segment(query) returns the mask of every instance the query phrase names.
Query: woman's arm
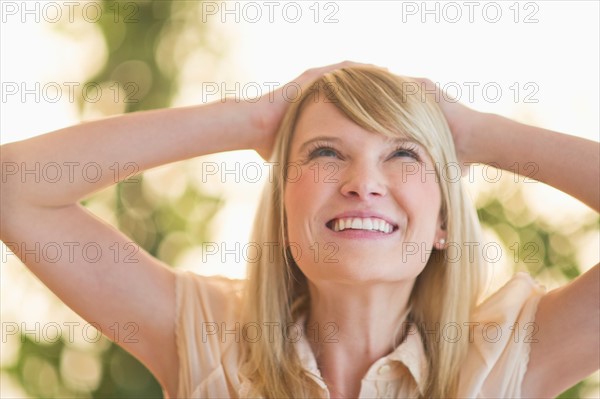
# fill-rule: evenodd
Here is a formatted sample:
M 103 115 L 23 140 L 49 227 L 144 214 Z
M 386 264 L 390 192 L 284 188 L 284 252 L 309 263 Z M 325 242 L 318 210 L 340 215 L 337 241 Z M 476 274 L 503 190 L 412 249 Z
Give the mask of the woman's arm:
M 227 101 L 186 108 L 139 112 L 74 126 L 19 142 L 2 145 L 3 171 L 7 171 L 3 183 L 4 190 L 3 203 L 12 206 L 60 207 L 73 204 L 90 194 L 130 176 L 132 171 L 141 172 L 153 167 L 201 155 L 231 150 L 254 148 L 258 128 L 253 119 L 251 104 L 242 102 Z M 51 178 L 36 178 L 35 170 L 38 176 L 50 175 Z
M 171 269 L 141 249 L 122 233 L 95 217 L 78 204 L 79 199 L 116 182 L 114 165 L 134 165 L 141 171 L 162 164 L 213 152 L 252 147 L 252 138 L 258 126 L 253 120 L 248 104 L 227 102 L 189 108 L 142 112 L 80 125 L 0 147 L 3 173 L 0 191 L 2 208 L 0 223 L 1 239 L 44 284 L 72 309 L 87 321 L 99 326 L 100 331 L 130 352 L 148 367 L 171 396 L 175 396 L 178 368 L 174 329 L 175 311 L 174 275 Z M 60 166 L 62 179 L 56 179 L 47 165 Z M 132 169 L 124 168 L 119 171 L 119 176 L 124 179 Z M 87 174 L 83 174 L 83 165 L 99 165 L 87 169 Z
M 555 397 L 598 369 L 599 365 L 600 340 L 598 334 L 600 330 L 600 266 L 597 265 L 574 281 L 547 294 L 540 300 L 535 319 L 537 328 L 536 341 L 532 343 L 528 367 L 522 386 L 523 397 Z M 536 174 L 530 177 L 548 184 L 578 199 L 598 212 L 600 203 L 599 185 L 600 181 L 600 148 L 599 143 L 519 123 L 497 115 L 483 114 L 478 118 L 479 122 L 474 131 L 478 138 L 463 148 L 473 161 L 494 165 L 507 170 L 515 170 L 515 161 L 519 166 L 518 170 L 536 170 Z M 536 167 L 525 169 L 526 162 Z
M 467 163 L 486 163 L 506 170 L 535 171 L 530 177 L 548 184 L 578 199 L 598 212 L 600 200 L 600 147 L 599 143 L 519 123 L 497 115 L 476 112 L 458 103 L 442 101 L 440 105 L 452 131 L 459 159 Z M 548 293 L 540 300 L 535 319 L 536 330 L 535 341 L 531 343 L 528 367 L 522 385 L 522 395 L 529 398 L 554 397 L 599 369 L 598 357 L 600 342 L 598 335 L 600 328 L 600 266 L 597 265 L 570 283 Z
M 600 208 L 600 143 L 520 123 L 498 115 L 476 113 L 473 118 L 474 123 L 468 138 L 462 137 L 461 147 L 456 150 L 467 163 L 483 163 L 493 165 L 505 170 L 520 171 L 532 178 L 550 185 L 576 198 L 598 212 Z
M 541 298 L 535 317 L 535 325 L 537 329 L 534 342 L 532 342 L 527 371 L 522 386 L 522 396 L 526 398 L 554 398 L 599 369 L 600 337 L 600 265 L 598 264 L 570 283 L 551 291 Z

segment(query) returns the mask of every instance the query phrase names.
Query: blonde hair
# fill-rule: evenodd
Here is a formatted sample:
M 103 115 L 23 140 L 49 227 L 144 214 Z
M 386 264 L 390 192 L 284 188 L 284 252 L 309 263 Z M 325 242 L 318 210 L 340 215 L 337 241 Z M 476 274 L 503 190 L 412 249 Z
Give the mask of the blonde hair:
M 458 165 L 451 133 L 443 114 L 434 100 L 426 95 L 417 81 L 395 75 L 385 70 L 373 67 L 350 67 L 331 72 L 316 80 L 289 108 L 279 130 L 272 161 L 278 167 L 273 182 L 265 187 L 254 225 L 252 241 L 263 247 L 269 246 L 281 249 L 248 265 L 248 274 L 243 313 L 247 321 L 261 323 L 276 322 L 283 330 L 307 310 L 310 302 L 306 278 L 284 248 L 287 236 L 283 202 L 286 178 L 284 166 L 288 164 L 289 152 L 296 123 L 305 105 L 312 99 L 326 98 L 355 123 L 367 130 L 390 137 L 408 137 L 422 145 L 434 161 L 442 198 L 442 212 L 448 241 L 462 248 L 465 243 L 481 242 L 479 223 L 474 209 L 460 179 L 451 181 L 445 177 L 448 165 Z M 485 280 L 485 265 L 481 256 L 476 253 L 450 260 L 444 250 L 434 250 L 421 274 L 417 277 L 409 300 L 411 308 L 409 319 L 419 331 L 423 340 L 429 371 L 422 397 L 450 397 L 456 394 L 458 387 L 458 374 L 468 348 L 466 338 L 452 343 L 426 332 L 449 324 L 464 326 L 481 297 Z M 284 334 L 274 334 L 269 340 L 263 339 L 252 343 L 243 341 L 242 373 L 252 382 L 253 391 L 249 395 L 276 398 L 319 397 L 318 386 L 305 372 L 294 348 L 294 343 Z

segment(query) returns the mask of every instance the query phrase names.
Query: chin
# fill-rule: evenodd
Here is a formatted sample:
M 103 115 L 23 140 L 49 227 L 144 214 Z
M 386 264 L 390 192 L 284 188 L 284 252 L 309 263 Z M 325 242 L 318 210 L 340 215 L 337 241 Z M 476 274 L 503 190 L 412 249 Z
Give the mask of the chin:
M 340 258 L 337 263 L 323 263 L 299 266 L 302 271 L 309 281 L 313 283 L 324 282 L 332 282 L 348 284 L 387 283 L 400 282 L 415 279 L 423 269 L 425 265 L 411 265 L 394 262 L 382 262 L 374 259 L 358 262 L 355 259 L 344 262 Z

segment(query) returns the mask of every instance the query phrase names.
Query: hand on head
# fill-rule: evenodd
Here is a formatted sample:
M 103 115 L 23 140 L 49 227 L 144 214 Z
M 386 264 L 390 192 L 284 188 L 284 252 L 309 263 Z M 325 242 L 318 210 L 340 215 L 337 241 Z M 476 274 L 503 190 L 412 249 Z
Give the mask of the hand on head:
M 323 75 L 334 70 L 342 68 L 361 66 L 377 67 L 375 65 L 360 63 L 349 61 L 345 61 L 340 63 L 308 69 L 300 75 L 285 85 L 275 90 L 262 96 L 255 104 L 255 108 L 253 112 L 260 137 L 257 137 L 256 144 L 254 148 L 263 159 L 267 160 L 271 155 L 277 132 L 282 119 L 287 109 L 292 102 L 284 95 L 284 91 L 291 85 L 298 87 L 302 90 L 308 88 L 310 84 Z

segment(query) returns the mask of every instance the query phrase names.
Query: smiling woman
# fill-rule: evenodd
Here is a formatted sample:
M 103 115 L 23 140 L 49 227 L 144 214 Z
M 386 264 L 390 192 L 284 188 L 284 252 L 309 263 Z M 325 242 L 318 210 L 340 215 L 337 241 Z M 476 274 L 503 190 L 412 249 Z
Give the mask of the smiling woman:
M 598 144 L 474 111 L 437 95 L 429 80 L 400 77 L 380 68 L 347 62 L 305 72 L 293 83 L 302 87 L 302 95 L 293 102 L 284 100 L 283 88 L 254 102 L 221 102 L 195 107 L 139 113 L 78 126 L 2 147 L 3 160 L 17 164 L 83 162 L 93 159 L 103 171 L 134 161 L 140 170 L 204 154 L 243 148 L 254 149 L 275 165 L 274 181 L 266 186 L 255 221 L 252 243 L 268 250 L 248 265 L 248 279 L 241 281 L 174 271 L 141 250 L 133 263 L 118 259 L 76 259 L 80 267 L 27 256 L 20 244 L 10 247 L 42 281 L 81 316 L 107 330 L 115 323 L 135 322 L 140 327 L 137 342 L 117 342 L 147 365 L 163 386 L 166 397 L 553 397 L 598 369 L 598 265 L 567 286 L 548 293 L 527 274 L 519 273 L 490 297 L 482 298 L 487 266 L 481 253 L 466 248 L 481 241 L 477 216 L 460 179 L 447 179 L 446 168 L 478 162 L 509 168 L 515 163 L 534 162 L 539 166 L 539 178 L 598 210 L 598 170 L 586 166 L 599 161 Z M 2 241 L 16 243 L 93 241 L 101 248 L 127 244 L 127 237 L 89 215 L 77 202 L 84 196 L 111 183 L 108 172 L 92 183 L 85 181 L 27 183 L 16 179 L 2 179 Z M 449 248 L 464 248 L 469 257 L 450 257 Z M 178 141 L 163 133 L 166 128 L 178 131 Z M 560 326 L 577 326 L 574 333 Z
M 308 325 L 335 324 L 339 330 L 340 343 L 330 345 L 314 342 L 317 363 L 328 386 L 350 397 L 359 395 L 361 378 L 376 361 L 391 352 L 398 343 L 393 340 L 410 304 L 409 319 L 426 330 L 439 323 L 466 323 L 480 293 L 484 269 L 481 259 L 464 259 L 451 267 L 443 262 L 443 256 L 429 256 L 432 250 L 443 252 L 442 240 L 461 242 L 480 242 L 474 213 L 461 184 L 438 180 L 438 167 L 457 162 L 449 129 L 439 108 L 416 92 L 408 94 L 419 82 L 394 76 L 384 70 L 372 68 L 355 68 L 333 72 L 311 86 L 291 108 L 282 124 L 273 161 L 285 165 L 292 163 L 300 165 L 300 177 L 290 182 L 283 175 L 275 184 L 279 192 L 267 189 L 263 202 L 274 217 L 286 212 L 280 219 L 268 220 L 268 214 L 258 214 L 257 223 L 268 223 L 260 231 L 273 231 L 274 235 L 253 237 L 260 242 L 274 240 L 297 243 L 299 254 L 311 253 L 311 249 L 329 245 L 335 247 L 335 260 L 296 256 L 286 264 L 283 260 L 255 265 L 248 292 L 279 292 L 275 287 L 252 286 L 252 281 L 275 285 L 285 282 L 286 270 L 293 270 L 287 282 L 292 287 L 280 300 L 290 297 L 292 302 L 310 298 Z M 445 396 L 444 386 L 452 387 L 467 349 L 466 342 L 453 343 L 431 337 L 424 345 L 436 358 L 435 369 L 429 374 L 431 389 L 425 396 Z M 256 319 L 297 320 L 298 314 L 260 314 L 265 304 L 248 306 L 245 313 Z M 414 395 L 413 391 L 390 386 L 397 396 Z M 406 255 L 408 245 L 422 250 Z M 372 231 L 373 224 L 383 227 L 384 232 Z M 361 361 L 352 360 L 354 353 L 361 353 Z M 420 274 L 419 288 L 412 290 Z M 255 363 L 256 374 L 261 374 L 261 368 Z M 429 296 L 432 291 L 439 293 L 433 299 Z M 258 345 L 251 345 L 250 351 L 257 350 Z

